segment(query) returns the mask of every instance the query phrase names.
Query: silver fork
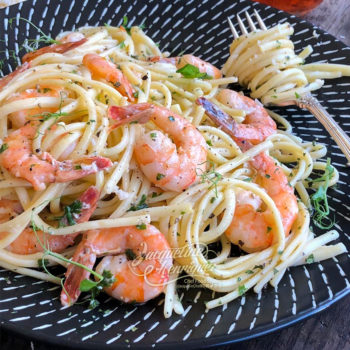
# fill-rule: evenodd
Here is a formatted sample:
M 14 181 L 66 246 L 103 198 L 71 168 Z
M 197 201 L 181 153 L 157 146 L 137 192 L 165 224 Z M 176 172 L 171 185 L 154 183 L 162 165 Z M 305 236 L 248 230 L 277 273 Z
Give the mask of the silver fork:
M 308 92 L 293 100 L 279 104 L 277 102 L 275 105 L 285 106 L 290 105 L 294 105 L 309 110 L 325 128 L 333 138 L 347 159 L 348 161 L 347 165 L 350 166 L 350 139 L 345 132 L 329 114 L 316 98 Z M 258 31 L 250 15 L 246 11 L 245 13 L 248 24 L 251 31 Z M 267 28 L 256 10 L 254 10 L 254 13 L 260 28 L 260 30 L 267 30 Z M 248 33 L 247 29 L 244 25 L 239 15 L 237 15 L 237 21 L 243 35 Z M 228 18 L 230 28 L 235 39 L 237 39 L 239 36 L 231 20 Z

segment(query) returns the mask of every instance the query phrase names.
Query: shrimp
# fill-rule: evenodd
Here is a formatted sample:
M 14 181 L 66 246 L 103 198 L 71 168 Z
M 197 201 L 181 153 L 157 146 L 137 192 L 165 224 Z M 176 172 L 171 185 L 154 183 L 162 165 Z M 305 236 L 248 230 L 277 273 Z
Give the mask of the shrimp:
M 201 134 L 190 122 L 166 108 L 145 103 L 121 107 L 111 106 L 108 111 L 108 116 L 117 121 L 114 127 L 118 126 L 125 123 L 135 121 L 142 123 L 152 120 L 163 132 L 155 130 L 142 135 L 137 139 L 134 150 L 136 159 L 146 177 L 153 183 L 164 190 L 179 192 L 187 188 L 197 180 L 197 174 L 205 172 L 207 153 L 206 143 L 204 138 Z M 167 136 L 163 134 L 166 133 L 171 136 L 172 142 Z
M 72 161 L 73 160 L 58 161 L 53 158 L 49 153 L 36 150 L 37 154 L 33 154 L 32 149 L 32 141 L 35 137 L 37 130 L 34 123 L 29 123 L 13 132 L 4 139 L 5 149 L 0 155 L 0 164 L 16 177 L 22 178 L 30 182 L 36 191 L 44 190 L 47 183 L 60 182 L 66 182 L 75 180 L 97 172 L 111 166 L 112 162 L 107 158 L 95 156 L 91 156 Z
M 213 78 L 218 79 L 222 77 L 221 71 L 213 65 L 193 55 L 187 54 L 180 57 L 171 57 L 165 58 L 157 56 L 150 59 L 150 61 L 154 62 L 158 62 L 169 63 L 175 65 L 177 69 L 179 69 L 189 64 L 194 66 L 198 68 L 201 73 L 206 73 Z
M 240 248 L 248 253 L 263 250 L 272 244 L 274 235 L 272 227 L 273 219 L 272 214 L 269 209 L 264 210 L 261 208 L 262 200 L 251 192 L 244 190 L 240 190 L 237 194 L 237 202 L 233 219 L 225 233 L 232 243 L 240 246 Z M 231 94 L 228 89 L 221 96 L 221 103 L 224 97 L 231 97 L 232 107 L 247 109 L 248 114 L 244 124 L 238 124 L 232 118 L 222 111 L 216 106 L 204 98 L 199 98 L 197 103 L 203 106 L 206 110 L 207 115 L 213 120 L 216 125 L 221 127 L 238 142 L 242 149 L 246 150 L 251 147 L 253 143 L 257 143 L 263 140 L 272 133 L 275 132 L 276 126 L 273 121 L 263 109 L 253 101 L 234 92 Z M 298 211 L 297 200 L 293 189 L 289 184 L 288 179 L 281 167 L 279 167 L 271 157 L 264 153 L 260 153 L 259 155 L 255 156 L 251 162 L 257 173 L 254 180 L 258 184 L 263 187 L 274 202 L 281 216 L 285 234 L 288 235 L 291 228 L 297 216 Z
M 32 228 L 26 228 L 6 249 L 13 253 L 26 255 L 27 254 L 31 254 L 44 251 L 42 245 L 54 252 L 58 252 L 59 253 L 63 251 L 69 246 L 74 244 L 74 240 L 80 233 L 76 233 L 68 235 L 50 235 L 38 230 L 35 233 Z M 81 202 L 82 206 L 80 213 L 76 214 L 74 218 L 77 223 L 87 222 L 96 208 L 97 203 L 99 196 L 99 192 L 96 187 L 91 186 L 77 199 Z M 22 210 L 22 209 L 18 201 L 0 200 L 0 208 L 7 211 L 8 215 L 1 215 L 0 222 L 4 222 L 19 214 Z M 0 236 L 4 234 L 4 232 L 0 232 Z
M 147 225 L 143 228 L 132 226 L 122 227 L 88 231 L 78 246 L 72 260 L 92 269 L 98 256 L 106 255 L 98 265 L 96 271 L 101 274 L 105 270 L 109 270 L 115 276 L 115 281 L 112 286 L 104 289 L 111 296 L 124 302 L 145 302 L 159 295 L 164 289 L 165 285 L 169 279 L 169 271 L 173 264 L 170 247 L 164 235 L 153 225 Z M 61 293 L 61 305 L 72 305 L 78 298 L 80 294 L 80 285 L 83 280 L 89 278 L 91 272 L 70 263 L 67 270 L 64 287 Z M 117 255 L 111 257 L 112 253 Z
M 11 73 L 4 77 L 0 79 L 0 90 L 4 87 L 9 84 L 14 77 L 30 68 L 30 64 L 27 62 L 25 62 L 25 63 L 20 66 L 19 66 Z
M 254 144 L 262 142 L 269 136 L 276 132 L 276 124 L 263 107 L 255 102 L 255 101 L 232 90 L 224 89 L 216 96 L 218 101 L 231 107 L 231 108 L 242 109 L 247 113 L 245 120 L 242 124 L 235 122 L 232 118 L 222 111 L 214 104 L 202 97 L 197 99 L 197 104 L 202 105 L 206 111 L 206 114 L 212 119 L 214 123 L 218 124 L 222 127 L 224 131 L 228 133 L 239 143 L 243 141 L 248 141 Z
M 132 102 L 134 101 L 133 95 L 134 91 L 130 83 L 124 75 L 121 70 L 116 67 L 113 63 L 109 62 L 104 58 L 98 55 L 93 53 L 88 53 L 83 58 L 83 65 L 87 67 L 94 77 L 104 79 L 115 86 L 116 90 L 126 97 Z
M 32 61 L 32 60 L 41 55 L 47 53 L 57 53 L 62 54 L 66 52 L 84 44 L 87 40 L 88 39 L 84 38 L 82 39 L 77 41 L 73 41 L 61 43 L 54 44 L 47 46 L 41 48 L 35 51 L 27 53 L 22 57 L 22 61 L 23 63 Z
M 28 89 L 21 92 L 13 94 L 9 97 L 7 101 L 10 102 L 29 98 L 46 97 L 61 97 L 64 90 L 60 88 L 52 87 L 41 85 L 37 85 L 35 89 Z M 9 114 L 9 119 L 11 120 L 13 128 L 17 129 L 25 125 L 28 120 L 33 120 L 29 117 L 37 116 L 41 116 L 46 113 L 51 113 L 56 111 L 57 109 L 56 107 L 46 108 L 42 108 L 39 103 L 37 107 L 33 108 L 19 111 Z
M 262 210 L 262 200 L 251 192 L 242 189 L 237 195 L 237 203 L 234 216 L 232 221 L 225 233 L 229 240 L 234 244 L 239 245 L 241 249 L 249 253 L 262 250 L 268 247 L 272 244 L 274 235 L 273 222 L 273 218 L 270 209 Z M 288 180 L 281 167 L 277 166 L 272 158 L 265 153 L 261 153 L 254 158 L 251 163 L 257 174 L 253 181 L 263 187 L 274 202 L 281 216 L 284 232 L 287 237 L 298 213 L 298 208 L 297 201 L 293 188 L 289 185 Z

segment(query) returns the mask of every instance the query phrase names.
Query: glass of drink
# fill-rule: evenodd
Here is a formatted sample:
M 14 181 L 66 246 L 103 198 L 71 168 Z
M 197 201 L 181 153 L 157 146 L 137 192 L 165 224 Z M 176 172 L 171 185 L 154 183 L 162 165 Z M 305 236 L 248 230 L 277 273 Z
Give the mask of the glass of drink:
M 324 0 L 253 0 L 279 9 L 290 13 L 299 15 L 303 15 L 307 13 L 319 5 Z

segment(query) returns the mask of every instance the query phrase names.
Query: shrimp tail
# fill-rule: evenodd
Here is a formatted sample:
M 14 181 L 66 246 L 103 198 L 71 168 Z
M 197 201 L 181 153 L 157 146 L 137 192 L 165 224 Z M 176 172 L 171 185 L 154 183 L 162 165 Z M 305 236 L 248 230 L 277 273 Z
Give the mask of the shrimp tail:
M 81 293 L 80 286 L 82 281 L 90 278 L 90 272 L 86 269 L 85 269 L 73 264 L 69 264 L 67 269 L 65 282 L 63 288 L 61 292 L 60 299 L 63 306 L 71 306 L 76 302 L 79 297 Z M 72 260 L 78 263 L 83 265 L 87 268 L 92 269 L 96 261 L 96 255 L 93 251 L 93 248 L 88 245 L 84 238 L 78 246 L 73 256 Z
M 32 61 L 32 60 L 41 55 L 47 53 L 57 53 L 62 54 L 83 44 L 88 40 L 85 38 L 82 39 L 77 41 L 68 42 L 59 44 L 54 44 L 47 46 L 44 47 L 32 52 L 30 52 L 26 54 L 22 57 L 22 61 L 23 63 Z
M 116 65 L 108 61 L 104 58 L 98 55 L 93 53 L 88 53 L 83 58 L 83 65 L 89 69 L 93 76 L 107 80 L 110 83 L 124 96 L 128 97 L 129 101 L 134 102 L 134 90 L 132 86 L 123 73 Z
M 30 68 L 30 63 L 26 62 L 25 63 L 20 66 L 19 66 L 11 73 L 1 79 L 0 80 L 0 89 L 1 89 L 10 83 L 11 80 L 16 76 L 21 73 Z
M 108 158 L 100 157 L 88 157 L 73 161 L 66 161 L 60 162 L 54 159 L 50 154 L 45 152 L 41 158 L 51 163 L 56 169 L 55 176 L 55 181 L 60 182 L 64 182 L 76 180 L 86 176 L 92 174 L 96 173 L 98 171 L 103 170 L 111 166 L 112 162 Z
M 215 124 L 221 126 L 224 131 L 230 135 L 234 137 L 236 137 L 237 132 L 238 124 L 233 118 L 224 112 L 216 105 L 205 98 L 201 97 L 196 100 L 197 104 L 202 106 L 205 110 L 205 112 Z
M 156 56 L 149 59 L 150 63 L 151 62 L 157 63 L 155 62 L 164 63 L 169 63 L 175 65 L 178 63 L 179 59 L 179 57 L 167 57 L 167 58 L 159 56 Z
M 126 123 L 137 122 L 141 124 L 145 123 L 149 121 L 153 112 L 152 105 L 145 103 L 140 103 L 140 104 L 121 107 L 115 106 L 110 106 L 108 110 L 108 117 L 116 122 L 112 127 L 115 128 Z

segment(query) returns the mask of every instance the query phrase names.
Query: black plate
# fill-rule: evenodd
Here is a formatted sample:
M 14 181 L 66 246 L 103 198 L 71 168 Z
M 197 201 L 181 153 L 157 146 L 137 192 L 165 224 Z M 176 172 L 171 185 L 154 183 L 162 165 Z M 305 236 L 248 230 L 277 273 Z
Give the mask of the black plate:
M 108 345 L 115 348 L 131 345 L 135 347 L 155 346 L 165 348 L 178 347 L 180 343 L 187 347 L 201 347 L 238 341 L 267 333 L 295 322 L 323 309 L 348 293 L 350 286 L 348 279 L 350 274 L 349 254 L 344 254 L 334 259 L 330 259 L 325 262 L 289 269 L 276 290 L 269 286 L 260 297 L 252 292 L 228 305 L 206 312 L 203 302 L 211 297 L 211 292 L 192 288 L 185 292 L 184 301 L 185 315 L 164 319 L 161 297 L 142 306 L 124 305 L 106 297 L 98 310 L 89 311 L 84 305 L 76 305 L 68 309 L 62 309 L 58 299 L 60 287 L 2 270 L 0 272 L 0 317 L 2 325 L 7 330 L 48 343 L 80 348 L 101 349 Z M 11 29 L 7 20 L 17 15 L 29 19 L 53 37 L 61 31 L 86 25 L 121 24 L 123 15 L 128 15 L 131 24 L 147 24 L 146 32 L 160 43 L 160 47 L 176 54 L 182 51 L 193 52 L 220 67 L 228 56 L 228 47 L 232 39 L 226 19 L 245 10 L 252 12 L 255 7 L 268 26 L 288 20 L 295 28 L 294 42 L 298 52 L 307 44 L 312 44 L 315 50 L 308 61 L 331 60 L 337 63 L 350 63 L 350 49 L 328 34 L 297 18 L 271 8 L 246 1 L 222 0 L 117 1 L 59 0 L 28 1 L 0 11 L 0 39 L 5 39 L 7 43 L 0 42 L 2 55 L 8 58 L 12 50 L 16 51 L 25 38 L 35 38 L 38 32 L 24 21 L 15 21 Z M 294 127 L 294 132 L 306 140 L 318 140 L 328 145 L 328 154 L 341 173 L 338 187 L 329 191 L 331 211 L 335 214 L 336 228 L 341 234 L 340 240 L 350 249 L 349 224 L 349 199 L 350 189 L 347 183 L 350 172 L 345 166 L 345 158 L 320 124 L 310 114 L 291 107 L 276 111 L 288 116 Z M 327 82 L 317 95 L 320 101 L 344 128 L 350 132 L 349 112 L 350 108 L 350 78 L 343 78 Z M 6 75 L 18 63 L 11 59 L 2 69 Z M 192 301 L 200 290 L 201 294 L 196 304 Z M 320 35 L 317 39 L 313 33 L 314 29 Z

